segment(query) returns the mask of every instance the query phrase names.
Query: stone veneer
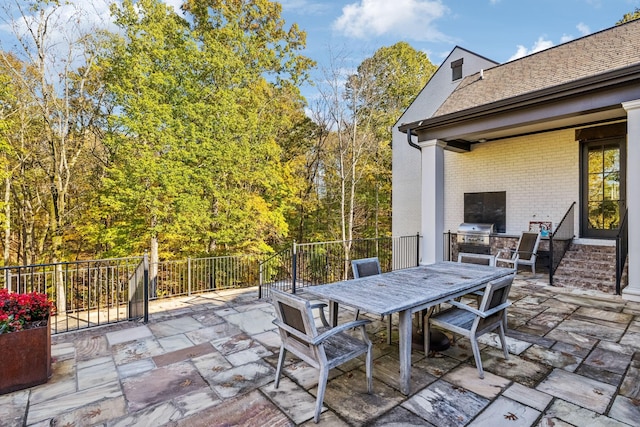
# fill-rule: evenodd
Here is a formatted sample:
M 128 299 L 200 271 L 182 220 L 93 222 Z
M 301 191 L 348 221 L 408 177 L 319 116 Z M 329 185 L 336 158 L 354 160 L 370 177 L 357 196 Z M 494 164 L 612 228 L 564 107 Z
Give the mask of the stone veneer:
M 490 240 L 490 253 L 493 255 L 497 255 L 502 249 L 516 249 L 519 240 L 519 236 L 505 235 L 491 235 Z M 542 239 L 538 249 L 539 250 L 538 257 L 536 261 L 536 270 L 540 269 L 541 272 L 548 271 L 548 261 L 549 239 Z M 450 233 L 450 251 L 451 257 L 448 259 L 455 261 L 458 259 L 458 254 L 457 233 Z M 445 259 L 447 256 L 447 252 L 445 249 Z M 558 247 L 554 244 L 556 247 L 556 252 L 558 252 Z

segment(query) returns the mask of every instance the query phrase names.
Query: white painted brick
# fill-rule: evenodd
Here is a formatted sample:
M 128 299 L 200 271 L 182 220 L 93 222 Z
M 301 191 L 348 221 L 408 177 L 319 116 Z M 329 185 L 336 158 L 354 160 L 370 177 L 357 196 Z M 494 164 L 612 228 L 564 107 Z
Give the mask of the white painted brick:
M 502 140 L 474 145 L 472 151 L 468 153 L 445 152 L 445 230 L 455 231 L 463 219 L 463 194 L 468 192 L 507 191 L 507 234 L 518 234 L 527 228 L 530 220 L 549 220 L 555 224 L 560 221 L 572 202 L 579 200 L 579 143 L 574 140 L 574 129 L 563 130 Z M 576 208 L 576 225 L 578 220 Z

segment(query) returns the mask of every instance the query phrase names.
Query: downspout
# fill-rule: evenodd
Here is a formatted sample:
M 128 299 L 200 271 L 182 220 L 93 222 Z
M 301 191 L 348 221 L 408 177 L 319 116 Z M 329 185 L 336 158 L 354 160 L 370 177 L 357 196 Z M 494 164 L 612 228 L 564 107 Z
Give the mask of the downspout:
M 414 136 L 418 136 L 414 134 L 413 133 L 411 129 L 408 129 L 407 132 L 407 141 L 409 145 L 421 151 L 421 147 L 412 141 L 411 137 Z

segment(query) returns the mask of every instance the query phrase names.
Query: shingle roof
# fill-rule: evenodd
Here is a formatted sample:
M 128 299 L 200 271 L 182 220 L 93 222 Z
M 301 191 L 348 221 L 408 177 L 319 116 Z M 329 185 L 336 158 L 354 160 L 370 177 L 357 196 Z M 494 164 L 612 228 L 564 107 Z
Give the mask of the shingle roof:
M 607 29 L 495 67 L 483 71 L 484 76 L 481 80 L 479 73 L 467 76 L 434 114 L 433 117 L 440 116 L 506 99 L 581 79 L 635 64 L 640 63 L 640 19 L 628 23 Z

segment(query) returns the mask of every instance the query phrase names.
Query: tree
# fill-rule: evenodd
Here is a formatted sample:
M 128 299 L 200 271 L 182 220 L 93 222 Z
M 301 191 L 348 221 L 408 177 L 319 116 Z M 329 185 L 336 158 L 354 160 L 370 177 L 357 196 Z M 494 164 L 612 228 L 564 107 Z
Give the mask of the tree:
M 344 76 L 346 55 L 333 55 L 330 68 L 324 70 L 324 81 L 319 86 L 323 104 L 319 106 L 314 114 L 321 126 L 332 131 L 324 147 L 321 168 L 320 193 L 327 213 L 331 215 L 334 224 L 329 223 L 329 234 L 345 241 L 345 259 L 349 259 L 350 243 L 354 238 L 383 236 L 390 234 L 391 192 L 391 127 L 426 83 L 436 69 L 425 54 L 414 49 L 406 43 L 401 42 L 389 47 L 381 48 L 359 65 L 355 73 Z
M 383 47 L 377 50 L 372 57 L 366 59 L 358 66 L 357 71 L 349 80 L 350 86 L 358 88 L 356 101 L 359 121 L 366 126 L 367 132 L 371 134 L 372 141 L 363 173 L 363 184 L 359 195 L 362 219 L 361 234 L 376 237 L 390 232 L 391 202 L 391 127 L 426 84 L 437 68 L 430 61 L 425 53 L 414 49 L 407 42 L 399 42 L 389 47 Z
M 204 254 L 265 252 L 288 232 L 284 216 L 292 204 L 291 178 L 283 162 L 278 138 L 286 133 L 303 106 L 295 84 L 301 80 L 311 62 L 296 53 L 304 44 L 304 35 L 295 27 L 284 31 L 279 4 L 262 1 L 231 1 L 185 2 L 182 17 L 161 2 L 153 0 L 127 1 L 113 8 L 115 20 L 124 33 L 101 58 L 100 65 L 117 108 L 111 118 L 115 126 L 107 139 L 109 151 L 116 154 L 107 175 L 100 204 L 101 226 L 93 232 L 101 240 L 110 242 L 111 251 L 139 251 L 150 240 L 152 261 L 159 259 L 160 252 L 166 256 L 183 252 Z
M 622 19 L 616 22 L 616 25 L 620 25 L 637 19 L 640 19 L 640 8 L 636 7 L 634 11 L 625 14 Z
M 3 136 L 9 137 L 16 166 L 10 173 L 19 173 L 22 184 L 18 187 L 5 178 L 5 203 L 12 192 L 14 209 L 22 215 L 23 262 L 30 263 L 47 260 L 55 263 L 66 258 L 65 236 L 80 210 L 70 209 L 69 203 L 80 186 L 82 175 L 77 172 L 77 166 L 83 163 L 88 146 L 94 138 L 92 123 L 95 112 L 95 98 L 85 90 L 91 76 L 94 47 L 101 32 L 81 27 L 82 11 L 69 4 L 46 0 L 27 2 L 15 0 L 3 3 L 4 19 L 12 31 L 20 50 L 10 53 L 0 49 L 0 62 L 9 74 L 19 96 L 19 125 Z M 59 310 L 65 310 L 66 298 L 61 268 L 59 266 L 55 283 L 57 283 L 56 298 Z M 5 246 L 11 222 L 7 223 L 5 218 Z M 41 240 L 35 243 L 36 231 L 41 231 Z M 33 182 L 25 181 L 32 176 Z M 47 221 L 39 222 L 41 216 Z

